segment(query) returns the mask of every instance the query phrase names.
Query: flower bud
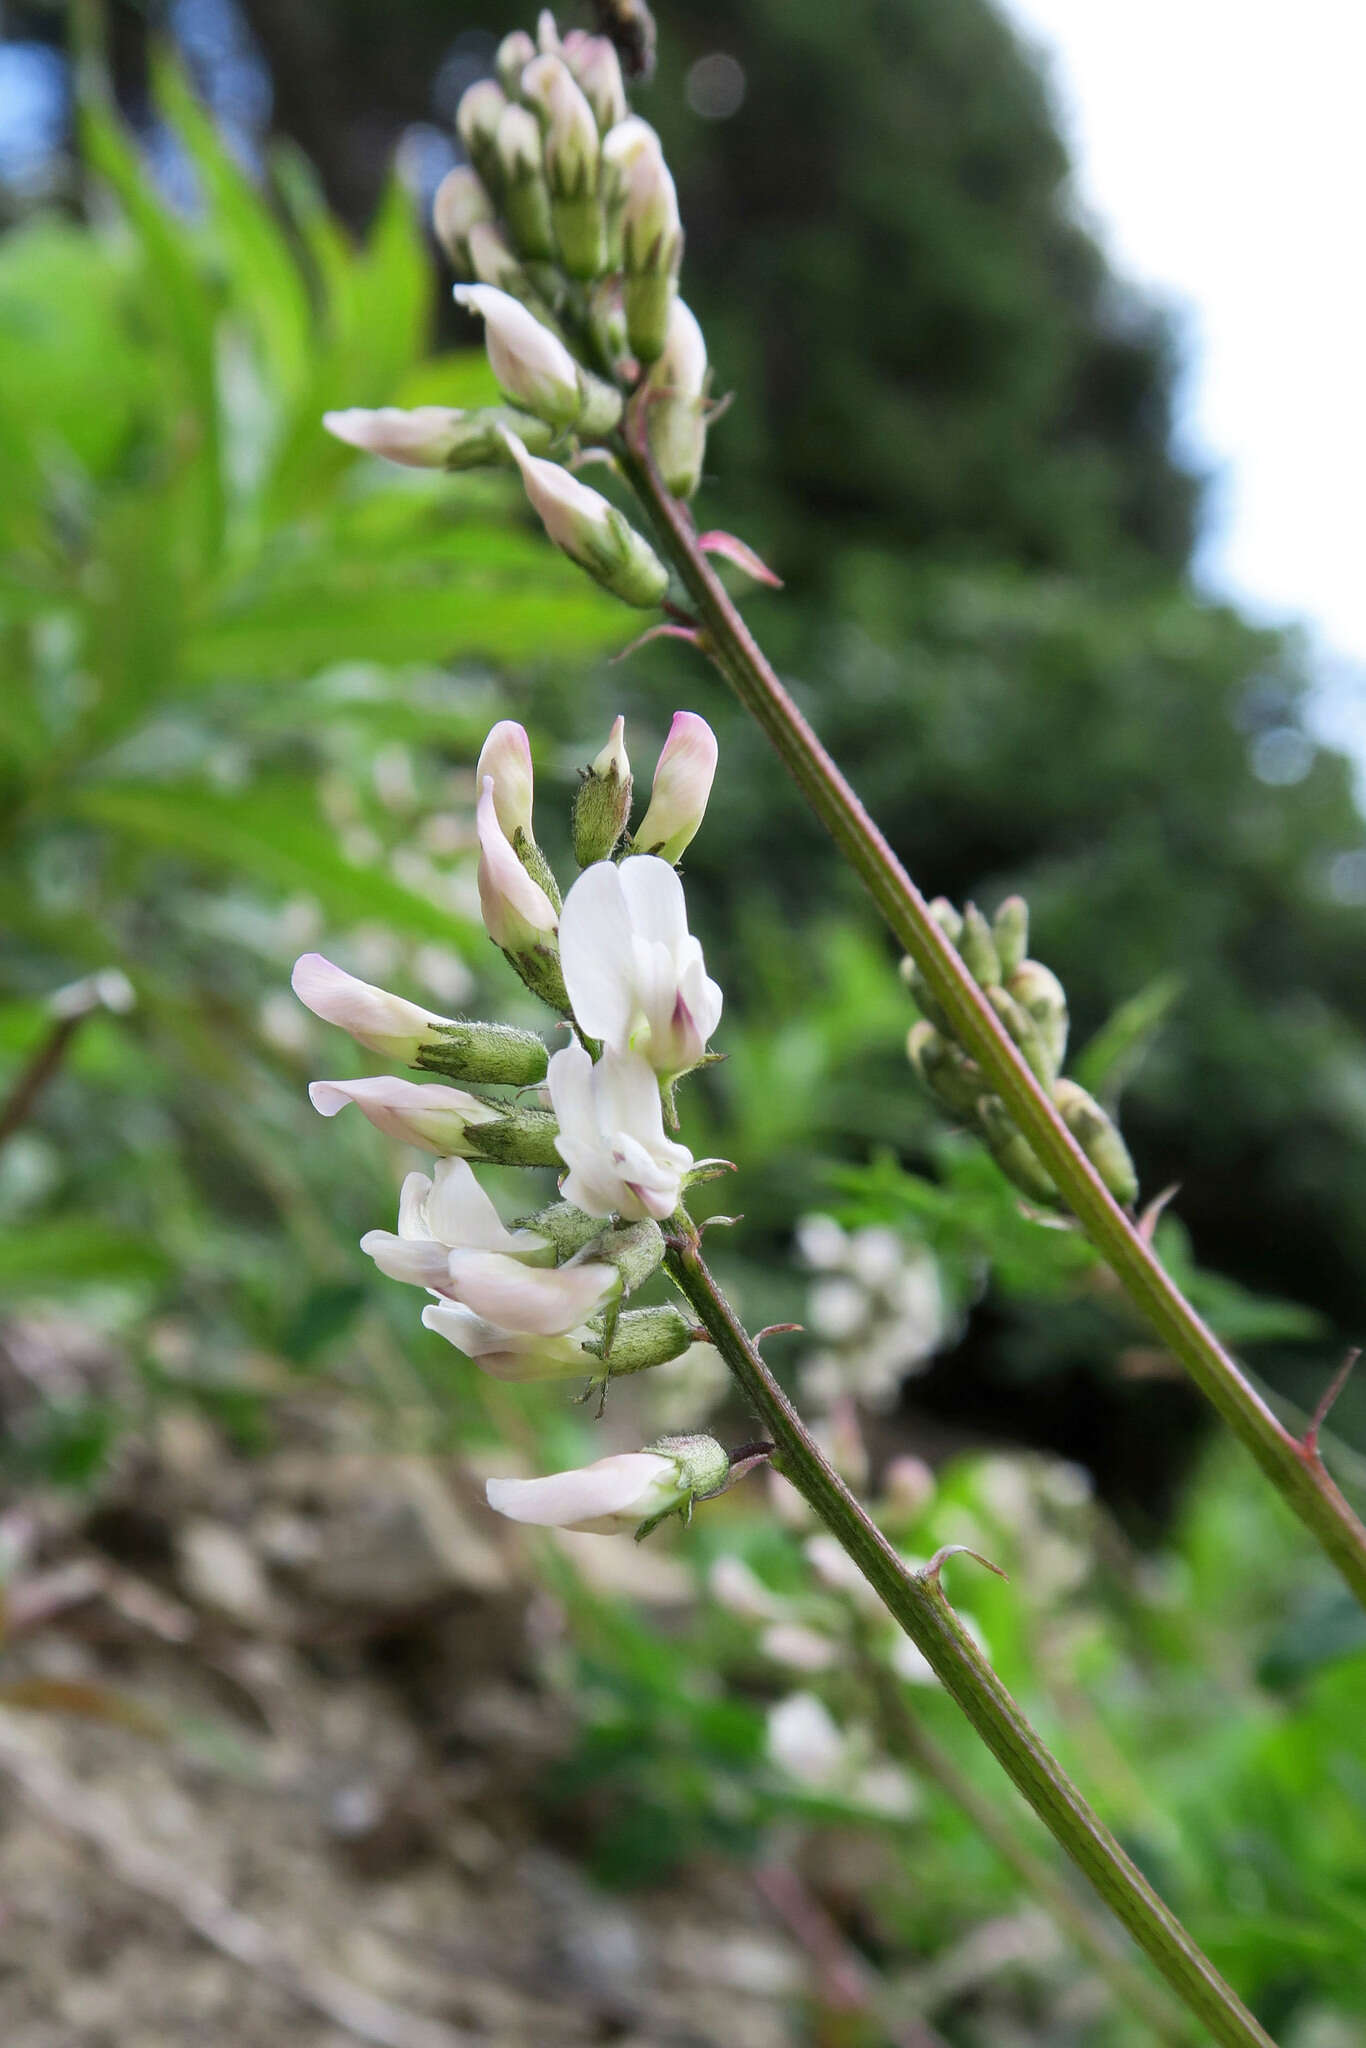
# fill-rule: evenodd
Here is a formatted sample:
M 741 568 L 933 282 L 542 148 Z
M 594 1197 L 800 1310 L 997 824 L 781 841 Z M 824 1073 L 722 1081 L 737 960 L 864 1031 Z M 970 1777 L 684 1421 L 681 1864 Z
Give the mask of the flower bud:
M 486 1497 L 491 1508 L 512 1520 L 528 1524 L 609 1533 L 638 1524 L 640 1531 L 690 1504 L 693 1490 L 674 1455 L 665 1451 L 647 1450 L 608 1456 L 585 1467 L 533 1479 L 493 1478 L 486 1483 Z
M 437 238 L 452 265 L 459 271 L 468 268 L 468 238 L 471 228 L 478 222 L 490 223 L 495 219 L 495 209 L 487 191 L 477 172 L 469 166 L 457 166 L 447 173 L 438 184 L 433 201 L 433 226 Z
M 1006 989 L 991 985 L 983 993 L 1037 1078 L 1051 1088 L 1055 1074 L 1040 1032 L 1034 1020 Z
M 614 165 L 614 187 L 620 195 L 624 303 L 630 347 L 644 364 L 653 363 L 664 350 L 684 242 L 674 183 L 656 138 L 651 146 L 637 138 L 618 152 Z
M 625 828 L 631 807 L 632 777 L 624 745 L 624 717 L 617 716 L 606 745 L 585 772 L 575 797 L 572 820 L 572 838 L 575 857 L 581 869 L 610 857 Z
M 543 54 L 559 54 L 562 47 L 561 41 L 553 12 L 547 7 L 538 12 L 536 38 L 538 51 Z
M 477 812 L 477 829 L 480 851 L 477 880 L 485 926 L 496 945 L 513 959 L 545 949 L 553 954 L 557 912 L 545 891 L 528 873 L 500 824 L 496 806 L 494 777 L 486 774 L 482 779 Z
M 477 283 L 490 286 L 516 299 L 535 314 L 535 295 L 526 274 L 505 233 L 497 223 L 478 221 L 471 226 L 468 236 L 469 267 Z
M 985 1089 L 980 1071 L 952 1040 L 945 1038 L 926 1018 L 911 1027 L 907 1040 L 908 1057 L 919 1078 L 952 1117 L 971 1122 L 976 1121 L 978 1101 Z
M 985 989 L 999 984 L 1001 980 L 1001 966 L 989 925 L 983 915 L 974 904 L 968 903 L 964 909 L 958 947 L 962 960 L 980 986 Z
M 523 93 L 540 122 L 544 138 L 544 160 L 554 234 L 563 267 L 570 276 L 587 279 L 602 275 L 607 257 L 604 214 L 599 197 L 599 132 L 593 109 L 560 56 L 537 56 L 523 75 Z
M 661 602 L 668 587 L 668 571 L 650 547 L 616 508 L 557 464 L 532 457 L 515 435 L 507 440 L 517 462 L 528 497 L 554 543 L 605 588 L 631 606 L 653 608 Z
M 508 33 L 499 44 L 495 59 L 495 68 L 502 87 L 509 100 L 520 99 L 522 73 L 536 55 L 536 45 L 529 33 L 519 29 Z
M 613 43 L 607 36 L 580 33 L 565 39 L 563 55 L 594 114 L 598 128 L 604 135 L 616 125 L 627 118 L 629 112 L 619 59 Z
M 1116 1201 L 1123 1207 L 1132 1207 L 1138 1197 L 1138 1180 L 1131 1157 L 1116 1125 L 1099 1103 L 1076 1082 L 1064 1079 L 1056 1082 L 1053 1091 L 1054 1102 L 1064 1122 Z
M 1021 964 L 1027 953 L 1029 924 L 1028 904 L 1022 895 L 1006 897 L 998 907 L 993 921 L 992 930 L 1003 978 L 1012 975 Z
M 989 1151 L 1004 1174 L 1032 1201 L 1051 1207 L 1059 1206 L 1058 1189 L 1028 1142 L 1015 1126 L 1003 1103 L 995 1096 L 983 1096 L 978 1105 L 978 1117 Z
M 502 88 L 493 79 L 483 79 L 470 86 L 462 96 L 456 112 L 456 127 L 469 159 L 486 186 L 495 192 L 500 188 L 501 169 L 496 144 L 497 125 L 508 102 Z
M 402 1064 L 417 1065 L 433 1036 L 460 1029 L 458 1025 L 420 1006 L 353 977 L 316 952 L 299 957 L 292 972 L 291 985 L 298 999 L 318 1017 L 345 1030 L 366 1048 Z
M 495 1106 L 456 1088 L 434 1083 L 414 1083 L 397 1077 L 380 1076 L 349 1081 L 316 1081 L 309 1086 L 310 1101 L 322 1116 L 333 1117 L 352 1102 L 373 1125 L 390 1137 L 443 1155 L 480 1156 L 480 1131 L 499 1122 L 503 1113 Z
M 1026 958 L 1006 980 L 1006 989 L 1033 1019 L 1038 1029 L 1047 1059 L 1054 1075 L 1061 1070 L 1066 1052 L 1069 1024 L 1068 1006 L 1065 992 L 1056 975 L 1039 961 Z
M 504 108 L 499 120 L 496 136 L 496 149 L 501 175 L 502 211 L 518 253 L 529 260 L 552 261 L 555 251 L 549 192 L 543 159 L 541 130 L 533 110 L 516 102 Z
M 583 404 L 577 367 L 565 344 L 512 296 L 487 285 L 457 285 L 454 294 L 456 301 L 484 319 L 488 359 L 494 375 L 508 399 L 553 425 L 567 429 L 577 419 Z
M 650 803 L 633 840 L 637 850 L 676 864 L 702 824 L 717 765 L 719 746 L 708 723 L 696 714 L 680 710 L 676 712 L 656 767 Z
M 941 896 L 932 900 L 928 907 L 931 916 L 953 945 L 957 946 L 963 930 L 963 918 L 947 898 Z
M 364 409 L 356 407 L 323 415 L 324 429 L 344 443 L 404 466 L 458 470 L 507 464 L 510 460 L 502 430 L 514 431 L 539 453 L 549 449 L 556 438 L 554 429 L 533 416 L 510 407 L 467 410 L 430 406 L 407 410 L 396 408 Z
M 485 739 L 476 767 L 476 790 L 482 792 L 486 778 L 493 781 L 493 806 L 498 822 L 509 841 L 514 841 L 519 830 L 529 839 L 533 837 L 534 772 L 529 738 L 524 727 L 513 720 L 501 720 L 495 724 Z
M 673 300 L 664 350 L 652 367 L 647 380 L 647 426 L 650 449 L 668 490 L 677 498 L 691 498 L 701 478 L 707 433 L 705 391 L 708 369 L 705 339 L 693 313 L 680 299 Z

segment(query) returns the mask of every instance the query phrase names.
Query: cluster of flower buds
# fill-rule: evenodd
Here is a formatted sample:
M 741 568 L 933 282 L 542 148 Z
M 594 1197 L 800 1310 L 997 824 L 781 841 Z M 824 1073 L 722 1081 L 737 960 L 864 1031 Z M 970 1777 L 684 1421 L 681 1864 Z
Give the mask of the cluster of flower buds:
M 942 897 L 930 906 L 937 923 L 952 943 L 1073 1136 L 1116 1200 L 1128 1208 L 1137 1200 L 1138 1182 L 1129 1152 L 1112 1117 L 1081 1085 L 1060 1075 L 1067 1047 L 1069 1020 L 1066 995 L 1055 973 L 1027 955 L 1029 917 L 1025 899 L 1014 895 L 1003 901 L 991 922 L 970 902 L 961 914 Z M 909 1030 L 908 1057 L 921 1080 L 951 1117 L 979 1133 L 1003 1173 L 1033 1202 L 1046 1207 L 1060 1207 L 1060 1196 L 1052 1179 L 975 1062 L 956 1041 L 948 1021 L 915 963 L 907 958 L 901 972 L 923 1017 Z
M 708 351 L 698 321 L 676 293 L 684 240 L 675 189 L 656 131 L 628 110 L 618 55 L 610 39 L 575 29 L 561 38 L 549 12 L 541 14 L 536 38 L 515 30 L 498 47 L 495 76 L 477 81 L 462 97 L 455 122 L 468 162 L 447 173 L 434 198 L 434 226 L 444 251 L 464 279 L 454 296 L 484 322 L 488 361 L 507 404 L 471 410 L 436 407 L 331 412 L 324 422 L 337 438 L 403 464 L 452 469 L 513 462 L 552 540 L 603 586 L 631 605 L 653 608 L 665 594 L 669 574 L 655 552 L 609 500 L 570 473 L 579 450 L 610 442 L 628 400 L 639 406 L 654 459 L 671 493 L 690 498 L 701 477 L 710 411 Z
M 676 1081 L 704 1060 L 723 1002 L 688 926 L 682 884 L 673 863 L 701 825 L 716 764 L 716 741 L 702 719 L 679 712 L 658 763 L 650 803 L 633 840 L 628 833 L 632 786 L 621 718 L 583 778 L 574 809 L 574 842 L 582 871 L 564 896 L 534 836 L 532 752 L 524 728 L 505 720 L 490 731 L 477 766 L 478 883 L 486 930 L 526 984 L 571 1026 L 571 1041 L 551 1054 L 539 1034 L 501 1024 L 451 1020 L 355 978 L 314 953 L 296 963 L 292 986 L 307 1007 L 375 1052 L 441 1080 L 389 1076 L 313 1082 L 310 1099 L 328 1117 L 351 1105 L 388 1136 L 438 1155 L 432 1173 L 411 1172 L 403 1183 L 396 1231 L 371 1230 L 361 1246 L 385 1275 L 427 1291 L 422 1322 L 492 1376 L 506 1380 L 618 1377 L 683 1357 L 702 1335 L 675 1305 L 625 1309 L 622 1304 L 657 1271 L 666 1249 L 660 1225 L 678 1208 L 690 1179 L 709 1170 L 664 1131 Z M 710 1438 L 667 1438 L 644 1451 L 538 1481 L 490 1481 L 490 1502 L 515 1520 L 598 1527 L 634 1520 L 644 1530 L 726 1486 L 753 1458 L 732 1464 Z M 508 1226 L 476 1177 L 472 1163 L 562 1169 L 560 1200 Z

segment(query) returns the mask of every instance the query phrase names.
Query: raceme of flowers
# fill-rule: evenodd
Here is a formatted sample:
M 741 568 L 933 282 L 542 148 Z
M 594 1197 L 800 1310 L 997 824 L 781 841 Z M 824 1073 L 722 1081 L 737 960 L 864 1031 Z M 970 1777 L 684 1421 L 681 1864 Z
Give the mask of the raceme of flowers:
M 431 1171 L 411 1171 L 402 1184 L 396 1228 L 367 1231 L 361 1247 L 385 1275 L 426 1292 L 422 1323 L 494 1378 L 605 1380 L 684 1357 L 702 1336 L 676 1306 L 623 1306 L 660 1266 L 666 1245 L 660 1226 L 676 1212 L 698 1167 L 688 1146 L 665 1131 L 677 1082 L 706 1059 L 723 1001 L 688 925 L 683 884 L 673 865 L 704 817 L 718 756 L 714 736 L 700 717 L 679 711 L 657 763 L 650 803 L 634 836 L 628 831 L 633 789 L 622 718 L 583 775 L 575 802 L 572 837 L 581 871 L 565 895 L 533 835 L 534 781 L 529 740 L 522 726 L 503 720 L 489 733 L 475 770 L 479 896 L 486 930 L 528 987 L 555 1008 L 571 1036 L 552 1054 L 539 1034 L 499 1024 L 450 1019 L 359 980 L 315 953 L 297 961 L 292 986 L 307 1007 L 370 1050 L 419 1070 L 422 1080 L 386 1075 L 312 1082 L 309 1097 L 325 1117 L 352 1106 L 386 1135 L 436 1155 Z M 515 1521 L 603 1530 L 631 1524 L 641 1532 L 727 1486 L 753 1459 L 735 1465 L 710 1437 L 680 1435 L 563 1475 L 489 1481 L 490 1504 Z M 474 1170 L 479 1163 L 561 1169 L 560 1200 L 512 1225 L 505 1223 Z
M 502 40 L 492 76 L 473 83 L 460 100 L 455 125 L 467 161 L 448 173 L 435 194 L 432 224 L 460 278 L 454 297 L 483 327 L 489 365 L 506 403 L 468 410 L 438 406 L 341 410 L 325 415 L 327 430 L 350 445 L 405 465 L 453 470 L 515 465 L 530 503 L 555 544 L 607 590 L 628 604 L 649 609 L 661 603 L 671 581 L 664 563 L 620 510 L 573 472 L 582 451 L 608 448 L 627 420 L 628 403 L 666 490 L 690 499 L 701 477 L 712 406 L 706 337 L 676 290 L 684 243 L 674 183 L 655 129 L 628 109 L 618 54 L 609 38 L 575 29 L 562 38 L 547 11 L 533 37 L 517 30 Z M 544 910 L 525 890 L 517 913 L 533 919 Z M 665 832 L 660 834 L 663 858 L 678 858 Z

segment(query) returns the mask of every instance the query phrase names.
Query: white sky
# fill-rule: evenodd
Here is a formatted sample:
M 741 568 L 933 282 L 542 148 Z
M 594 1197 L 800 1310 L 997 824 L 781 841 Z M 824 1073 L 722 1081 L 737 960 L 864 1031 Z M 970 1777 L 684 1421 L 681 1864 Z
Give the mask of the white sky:
M 1122 273 L 1155 290 L 1180 316 L 1189 364 L 1179 422 L 1179 447 L 1214 476 L 1199 563 L 1202 584 L 1264 618 L 1304 620 L 1324 658 L 1362 664 L 1355 705 L 1343 701 L 1342 675 L 1329 691 L 1338 700 L 1328 724 L 1366 754 L 1366 304 L 1366 0 L 1005 0 L 1023 34 L 1049 56 L 1056 101 L 1074 157 L 1078 206 Z

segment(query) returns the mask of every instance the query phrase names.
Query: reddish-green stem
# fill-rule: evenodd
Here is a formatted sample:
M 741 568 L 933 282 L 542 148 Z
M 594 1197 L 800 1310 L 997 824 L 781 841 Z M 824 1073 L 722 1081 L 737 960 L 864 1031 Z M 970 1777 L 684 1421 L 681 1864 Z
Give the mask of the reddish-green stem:
M 893 934 L 918 965 L 957 1039 L 977 1063 L 1060 1190 L 1076 1219 L 1138 1309 L 1326 1552 L 1366 1608 L 1366 1530 L 1327 1471 L 1313 1438 L 1300 1442 L 1283 1427 L 1160 1263 L 1130 1217 L 1119 1207 L 1076 1142 L 873 819 L 773 670 L 701 548 L 688 507 L 667 492 L 649 455 L 642 410 L 633 407 L 617 455 L 673 567 L 690 595 L 706 652 L 766 734 L 817 815 L 861 879 Z

